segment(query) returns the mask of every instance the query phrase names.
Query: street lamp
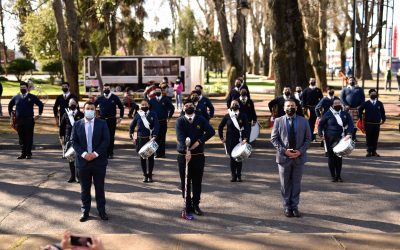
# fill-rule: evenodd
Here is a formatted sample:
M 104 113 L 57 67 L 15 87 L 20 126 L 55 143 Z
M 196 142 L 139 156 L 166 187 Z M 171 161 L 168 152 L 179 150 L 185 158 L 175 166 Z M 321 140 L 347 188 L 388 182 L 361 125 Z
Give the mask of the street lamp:
M 244 44 L 243 48 L 244 52 L 243 59 L 244 79 L 243 77 L 244 83 L 246 83 L 246 73 L 247 69 L 246 62 L 247 61 L 246 54 L 246 17 L 249 13 L 250 11 L 250 7 L 248 2 L 246 1 L 248 0 L 243 0 L 240 2 L 239 9 L 241 14 L 243 15 L 244 19 L 244 24 L 243 28 L 244 32 L 244 40 L 243 44 Z

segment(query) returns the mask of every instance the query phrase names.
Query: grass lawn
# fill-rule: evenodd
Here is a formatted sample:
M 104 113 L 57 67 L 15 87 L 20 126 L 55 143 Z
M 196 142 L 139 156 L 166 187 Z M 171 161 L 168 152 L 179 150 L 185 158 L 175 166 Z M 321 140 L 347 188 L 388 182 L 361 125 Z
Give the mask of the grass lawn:
M 3 96 L 13 96 L 20 92 L 19 91 L 20 87 L 19 88 L 19 83 L 14 81 L 4 81 L 2 82 L 3 88 Z M 35 86 L 41 85 L 43 91 L 48 95 L 59 95 L 61 92 L 61 86 L 56 84 L 52 85 L 48 83 L 35 83 Z M 84 93 L 85 90 L 83 85 L 81 85 L 80 88 L 80 93 Z M 36 90 L 31 91 L 33 94 L 37 94 Z

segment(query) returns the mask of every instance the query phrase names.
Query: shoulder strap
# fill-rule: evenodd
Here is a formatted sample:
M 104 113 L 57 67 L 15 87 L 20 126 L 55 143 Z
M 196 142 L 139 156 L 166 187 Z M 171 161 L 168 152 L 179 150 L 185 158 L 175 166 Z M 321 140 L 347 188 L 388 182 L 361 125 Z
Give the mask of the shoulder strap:
M 238 129 L 238 130 L 240 134 L 240 140 L 241 142 L 242 132 L 242 130 L 245 128 L 240 128 L 239 124 L 238 123 L 237 119 L 235 115 L 235 112 L 231 111 L 233 110 L 228 109 L 228 113 L 236 129 Z
M 145 112 L 141 110 L 139 111 L 138 112 L 138 113 L 144 125 L 150 132 L 152 131 L 150 127 L 150 124 L 145 115 Z
M 71 124 L 71 126 L 73 126 L 75 122 L 73 115 L 73 111 L 71 111 L 67 108 L 65 108 L 66 113 L 68 116 L 69 120 Z

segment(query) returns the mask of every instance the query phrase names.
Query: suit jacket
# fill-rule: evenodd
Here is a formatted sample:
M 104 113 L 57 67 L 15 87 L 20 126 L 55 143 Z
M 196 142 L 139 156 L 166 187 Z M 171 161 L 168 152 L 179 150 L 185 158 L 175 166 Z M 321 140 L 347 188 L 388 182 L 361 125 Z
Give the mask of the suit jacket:
M 276 162 L 280 165 L 292 160 L 285 155 L 285 151 L 289 148 L 289 131 L 286 119 L 286 115 L 276 119 L 271 133 L 271 142 L 277 150 L 276 157 Z M 296 160 L 296 164 L 304 164 L 307 160 L 307 149 L 309 148 L 311 141 L 311 133 L 309 125 L 308 120 L 301 116 L 297 115 L 296 119 L 297 119 L 295 131 L 296 131 L 296 150 L 300 150 L 301 154 Z
M 92 140 L 92 144 L 93 152 L 96 152 L 99 156 L 92 161 L 96 167 L 106 167 L 108 163 L 107 149 L 109 145 L 110 141 L 110 137 L 109 132 L 106 121 L 100 119 L 94 118 L 94 124 Z M 73 147 L 76 153 L 75 164 L 77 168 L 81 169 L 86 168 L 89 162 L 82 157 L 82 153 L 87 152 L 87 144 L 85 126 L 85 119 L 81 119 L 75 123 L 73 127 L 72 134 Z

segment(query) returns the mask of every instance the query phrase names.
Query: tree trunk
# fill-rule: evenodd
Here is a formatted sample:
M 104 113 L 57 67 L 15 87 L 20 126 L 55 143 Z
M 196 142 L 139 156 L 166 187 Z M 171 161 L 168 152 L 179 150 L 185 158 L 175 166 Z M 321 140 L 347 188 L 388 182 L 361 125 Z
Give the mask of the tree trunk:
M 0 19 L 1 33 L 3 45 L 2 48 L 3 48 L 4 60 L 4 65 L 7 65 L 8 63 L 8 59 L 7 48 L 5 40 L 5 34 L 4 17 L 4 11 L 2 5 L 2 0 L 0 0 Z M 7 76 L 7 67 L 3 67 L 5 73 Z M 0 55 L 0 59 L 1 61 L 1 57 Z
M 319 56 L 320 66 L 317 71 L 318 71 L 318 77 L 317 84 L 318 82 L 320 88 L 322 89 L 326 89 L 327 87 L 327 77 L 326 72 L 327 64 L 326 60 L 327 56 L 326 50 L 327 46 L 327 18 L 328 0 L 320 0 L 319 9 L 318 13 L 319 13 L 318 25 L 319 41 L 320 48 L 319 49 Z
M 287 0 L 268 0 L 268 6 L 271 11 L 271 34 L 273 38 L 273 66 L 275 70 L 275 76 L 276 80 L 275 87 L 275 94 L 280 96 L 285 86 L 290 86 L 293 90 L 297 84 L 306 83 L 307 79 L 306 72 L 306 60 L 305 43 L 302 24 L 302 20 L 297 1 Z
M 251 70 L 253 74 L 258 75 L 260 74 L 260 63 L 261 59 L 259 51 L 260 46 L 260 42 L 257 35 L 253 35 L 253 51 L 254 49 L 253 56 L 253 61 L 252 70 Z

